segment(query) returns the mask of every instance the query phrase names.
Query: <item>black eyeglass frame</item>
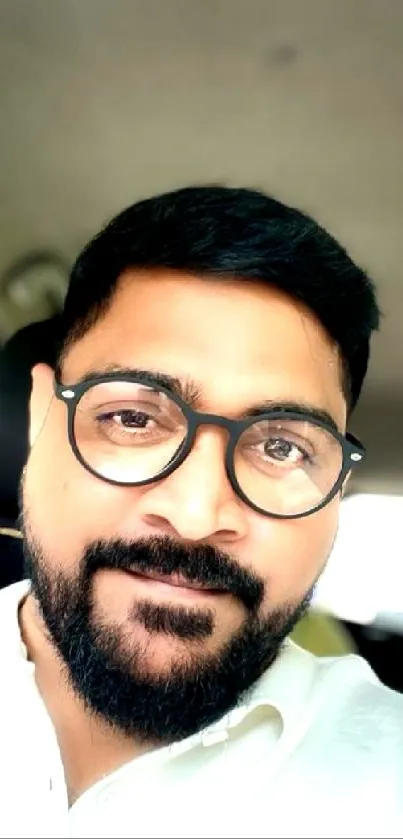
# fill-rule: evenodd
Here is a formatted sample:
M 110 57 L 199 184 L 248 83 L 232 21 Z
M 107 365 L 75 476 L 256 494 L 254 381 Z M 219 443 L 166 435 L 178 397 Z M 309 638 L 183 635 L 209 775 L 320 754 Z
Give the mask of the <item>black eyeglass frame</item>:
M 304 518 L 317 512 L 327 505 L 341 489 L 347 476 L 354 467 L 364 460 L 366 452 L 362 443 L 350 433 L 342 434 L 327 423 L 309 414 L 291 410 L 273 411 L 238 420 L 219 415 L 195 411 L 176 393 L 149 380 L 134 376 L 112 373 L 86 379 L 74 385 L 68 386 L 54 378 L 54 391 L 57 398 L 66 404 L 68 413 L 68 440 L 76 459 L 91 474 L 109 484 L 128 487 L 143 486 L 155 483 L 167 477 L 181 465 L 192 450 L 197 430 L 204 425 L 214 425 L 226 429 L 228 436 L 225 459 L 226 472 L 230 483 L 237 496 L 249 507 L 260 514 L 275 519 L 295 519 Z M 83 457 L 77 444 L 74 427 L 77 408 L 84 394 L 94 386 L 114 381 L 124 382 L 143 385 L 155 391 L 163 393 L 177 405 L 187 420 L 187 435 L 175 455 L 163 470 L 154 477 L 135 482 L 121 482 L 101 475 L 88 464 Z M 246 496 L 238 482 L 234 465 L 234 453 L 239 439 L 248 427 L 265 420 L 272 421 L 285 420 L 307 421 L 331 434 L 340 445 L 342 450 L 342 463 L 339 475 L 332 489 L 318 505 L 304 512 L 285 515 L 268 511 L 255 504 Z

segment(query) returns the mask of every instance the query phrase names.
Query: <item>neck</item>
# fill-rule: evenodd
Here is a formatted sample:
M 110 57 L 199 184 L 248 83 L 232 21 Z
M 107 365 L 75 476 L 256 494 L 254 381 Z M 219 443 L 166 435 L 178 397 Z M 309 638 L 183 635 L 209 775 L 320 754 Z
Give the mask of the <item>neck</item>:
M 154 749 L 156 744 L 145 744 L 125 735 L 91 713 L 71 686 L 62 663 L 50 641 L 33 596 L 29 595 L 21 606 L 19 615 L 21 636 L 26 647 L 29 660 L 35 664 L 35 678 L 37 686 L 54 727 L 63 763 L 70 805 L 90 787 L 103 777 L 109 774 L 128 762 Z

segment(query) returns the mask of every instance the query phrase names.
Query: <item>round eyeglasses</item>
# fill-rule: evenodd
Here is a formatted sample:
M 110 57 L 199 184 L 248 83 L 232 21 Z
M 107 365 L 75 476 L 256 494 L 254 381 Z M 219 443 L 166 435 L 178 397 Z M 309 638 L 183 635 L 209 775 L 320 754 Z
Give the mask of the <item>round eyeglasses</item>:
M 239 420 L 193 410 L 174 392 L 130 376 L 121 376 L 113 373 L 89 379 L 70 387 L 55 380 L 55 395 L 67 404 L 69 442 L 76 458 L 90 473 L 107 482 L 121 486 L 142 486 L 164 479 L 180 466 L 191 451 L 199 427 L 212 424 L 225 429 L 228 435 L 225 459 L 227 476 L 235 493 L 256 512 L 275 518 L 299 518 L 312 514 L 328 504 L 340 490 L 350 470 L 365 457 L 365 450 L 360 442 L 348 433 L 345 437 L 326 423 L 307 414 L 287 410 L 273 411 Z

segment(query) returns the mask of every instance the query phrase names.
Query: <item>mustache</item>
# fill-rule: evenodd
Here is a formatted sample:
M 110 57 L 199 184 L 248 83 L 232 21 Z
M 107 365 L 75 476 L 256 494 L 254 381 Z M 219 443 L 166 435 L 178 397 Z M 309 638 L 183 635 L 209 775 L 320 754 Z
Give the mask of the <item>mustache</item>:
M 89 581 L 98 570 L 112 569 L 130 572 L 155 573 L 166 575 L 178 574 L 189 582 L 231 594 L 241 602 L 249 612 L 256 612 L 261 604 L 264 594 L 264 584 L 252 570 L 243 568 L 227 554 L 209 545 L 190 545 L 177 542 L 168 537 L 153 537 L 127 542 L 121 538 L 109 541 L 98 540 L 87 547 L 82 560 L 83 578 Z

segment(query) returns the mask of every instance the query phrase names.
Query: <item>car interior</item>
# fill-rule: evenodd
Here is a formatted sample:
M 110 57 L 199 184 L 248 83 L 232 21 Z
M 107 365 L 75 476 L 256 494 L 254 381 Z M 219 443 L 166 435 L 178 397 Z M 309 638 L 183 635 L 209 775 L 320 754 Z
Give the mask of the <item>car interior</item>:
M 38 362 L 54 363 L 57 327 L 72 262 L 84 243 L 118 210 L 147 195 L 190 183 L 220 183 L 258 187 L 309 212 L 331 231 L 376 281 L 382 312 L 381 330 L 374 338 L 370 367 L 362 396 L 349 422 L 349 430 L 364 442 L 368 456 L 355 472 L 342 503 L 341 526 L 329 567 L 311 610 L 293 635 L 296 641 L 323 656 L 358 651 L 386 684 L 403 692 L 403 673 L 398 664 L 403 654 L 403 298 L 403 180 L 402 151 L 403 3 L 360 0 L 330 4 L 315 0 L 293 3 L 229 0 L 218 3 L 107 3 L 102 0 L 56 4 L 18 0 L 2 0 L 0 8 L 0 47 L 4 84 L 0 88 L 0 110 L 3 114 L 1 146 L 0 257 L 0 588 L 22 579 L 24 568 L 18 499 L 21 476 L 28 453 L 28 424 L 32 366 Z

